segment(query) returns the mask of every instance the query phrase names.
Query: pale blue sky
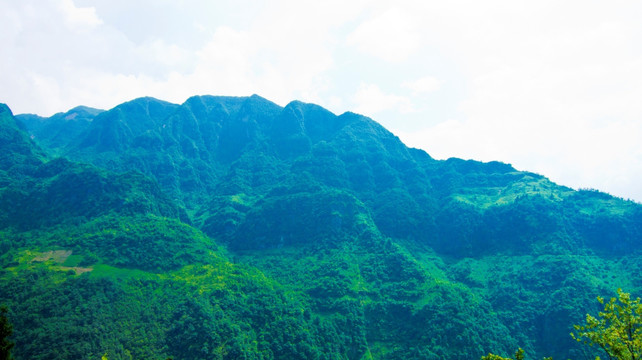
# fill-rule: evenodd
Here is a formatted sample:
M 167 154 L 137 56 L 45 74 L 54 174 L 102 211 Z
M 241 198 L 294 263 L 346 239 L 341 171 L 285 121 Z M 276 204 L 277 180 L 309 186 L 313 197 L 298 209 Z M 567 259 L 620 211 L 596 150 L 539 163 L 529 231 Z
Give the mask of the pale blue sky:
M 106 109 L 136 97 L 152 96 L 179 104 L 194 94 L 233 95 L 258 94 L 283 106 L 293 99 L 320 104 L 336 113 L 354 111 L 371 117 L 399 136 L 407 145 L 424 149 L 439 160 L 453 156 L 484 161 L 499 160 L 513 164 L 517 169 L 538 172 L 565 186 L 597 188 L 621 197 L 642 201 L 642 23 L 642 3 L 637 1 L 345 1 L 65 0 L 0 0 L 0 85 L 0 101 L 8 104 L 15 113 L 53 114 L 81 104 Z

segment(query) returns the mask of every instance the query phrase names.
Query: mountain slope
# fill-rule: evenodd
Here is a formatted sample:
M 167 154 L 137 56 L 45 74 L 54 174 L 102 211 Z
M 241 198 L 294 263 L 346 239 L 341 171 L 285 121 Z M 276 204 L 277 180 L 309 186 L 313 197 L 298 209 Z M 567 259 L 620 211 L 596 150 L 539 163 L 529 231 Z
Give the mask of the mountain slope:
M 399 139 L 371 119 L 350 112 L 338 116 L 318 106 L 295 101 L 283 108 L 257 96 L 245 98 L 197 96 L 178 106 L 149 98 L 137 99 L 96 116 L 83 132 L 63 146 L 65 157 L 117 172 L 137 171 L 155 180 L 163 193 L 188 211 L 182 218 L 229 248 L 231 258 L 257 269 L 302 301 L 316 328 L 323 343 L 331 338 L 338 358 L 439 358 L 462 359 L 477 358 L 488 351 L 507 352 L 519 345 L 536 356 L 579 357 L 583 348 L 568 336 L 572 324 L 581 322 L 585 313 L 593 310 L 595 296 L 612 294 L 618 286 L 633 294 L 642 290 L 639 268 L 642 233 L 642 206 L 593 191 L 576 191 L 553 183 L 541 175 L 520 171 L 500 162 L 485 163 L 455 159 L 437 161 L 421 150 L 407 148 Z M 150 268 L 157 268 L 156 260 L 147 259 Z M 176 258 L 168 264 L 185 264 Z

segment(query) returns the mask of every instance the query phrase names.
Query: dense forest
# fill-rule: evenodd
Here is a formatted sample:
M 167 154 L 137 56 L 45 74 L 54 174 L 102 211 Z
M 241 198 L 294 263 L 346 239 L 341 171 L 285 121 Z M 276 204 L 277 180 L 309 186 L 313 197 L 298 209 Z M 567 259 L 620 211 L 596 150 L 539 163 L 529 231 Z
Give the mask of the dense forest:
M 534 358 L 581 359 L 603 354 L 574 340 L 569 334 L 588 314 L 600 311 L 596 296 L 614 296 L 618 287 L 631 294 L 642 294 L 642 205 L 593 190 L 575 190 L 555 184 L 542 175 L 516 170 L 510 164 L 456 159 L 436 160 L 422 150 L 409 148 L 375 121 L 352 112 L 336 115 L 316 105 L 294 101 L 283 108 L 256 95 L 249 97 L 196 96 L 179 105 L 150 98 L 135 99 L 107 111 L 81 107 L 46 118 L 28 114 L 14 116 L 8 107 L 0 104 L 0 299 L 13 326 L 13 355 L 18 359 L 266 359 L 478 359 L 489 352 L 509 356 L 519 347 Z

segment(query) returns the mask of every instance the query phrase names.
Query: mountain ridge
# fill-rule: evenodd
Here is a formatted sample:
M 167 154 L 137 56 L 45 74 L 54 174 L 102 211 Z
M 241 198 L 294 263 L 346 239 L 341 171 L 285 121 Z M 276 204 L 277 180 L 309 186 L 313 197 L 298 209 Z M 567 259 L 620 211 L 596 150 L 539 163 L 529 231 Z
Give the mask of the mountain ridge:
M 160 348 L 145 341 L 146 357 L 177 356 L 190 359 L 213 357 L 288 358 L 367 359 L 437 358 L 470 359 L 491 352 L 507 353 L 519 345 L 537 356 L 576 357 L 583 351 L 568 335 L 569 327 L 594 308 L 594 298 L 622 286 L 632 292 L 642 290 L 638 269 L 642 269 L 642 206 L 598 192 L 577 191 L 555 184 L 541 175 L 516 170 L 509 164 L 458 159 L 436 160 L 423 150 L 409 148 L 374 120 L 349 112 L 337 116 L 319 106 L 293 101 L 283 108 L 259 96 L 241 97 L 195 96 L 178 105 L 151 98 L 139 98 L 96 114 L 81 131 L 59 143 L 40 141 L 41 151 L 25 132 L 10 126 L 13 141 L 46 159 L 28 167 L 19 157 L 8 169 L 28 168 L 21 179 L 6 170 L 0 185 L 0 208 L 25 211 L 0 223 L 0 233 L 5 235 L 2 280 L 11 286 L 36 273 L 71 287 L 89 280 L 92 289 L 114 288 L 126 306 L 143 290 L 163 311 L 158 316 L 132 309 L 138 328 L 159 325 L 147 334 Z M 26 254 L 72 249 L 88 272 L 60 279 L 55 271 L 63 265 L 39 265 Z M 98 188 L 76 180 L 86 178 L 123 185 L 98 187 L 103 198 L 94 214 L 82 208 L 87 195 L 80 190 Z M 96 342 L 119 358 L 127 358 L 125 351 L 144 354 L 110 330 L 110 336 Z M 19 307 L 19 324 L 26 325 L 30 309 L 47 309 L 48 288 L 27 290 L 41 302 Z M 288 320 L 257 335 L 253 327 L 267 320 L 259 315 L 263 309 L 287 315 Z M 10 286 L 0 286 L 0 301 L 17 302 Z M 20 224 L 36 208 L 43 219 L 22 229 Z M 189 289 L 185 294 L 207 294 L 190 302 L 170 288 Z M 217 309 L 230 309 L 235 319 L 223 321 Z M 254 300 L 239 307 L 229 305 L 241 298 Z M 20 338 L 33 340 L 39 326 Z M 226 279 L 227 292 L 221 292 L 219 276 Z M 260 294 L 265 294 L 276 306 L 259 301 Z M 145 292 L 148 286 L 164 289 L 161 293 Z M 171 308 L 160 306 L 161 299 L 170 299 Z M 214 327 L 222 332 L 217 338 L 209 335 Z M 62 134 L 70 122 L 58 122 Z M 91 215 L 85 219 L 66 208 Z M 200 328 L 198 336 L 189 332 L 190 326 Z M 121 349 L 109 339 L 121 339 Z M 315 336 L 307 336 L 300 329 L 309 329 Z M 61 205 L 50 212 L 45 206 Z M 128 200 L 135 205 L 122 209 Z

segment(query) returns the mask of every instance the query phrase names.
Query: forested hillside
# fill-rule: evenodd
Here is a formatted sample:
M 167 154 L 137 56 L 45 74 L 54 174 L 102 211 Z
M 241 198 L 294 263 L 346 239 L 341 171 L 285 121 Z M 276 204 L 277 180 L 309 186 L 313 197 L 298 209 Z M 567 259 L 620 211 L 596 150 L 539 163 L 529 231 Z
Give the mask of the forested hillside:
M 318 106 L 294 101 L 283 108 L 256 95 L 244 98 L 196 96 L 179 105 L 150 98 L 136 99 L 106 111 L 79 107 L 46 119 L 29 114 L 14 117 L 6 106 L 0 108 L 0 244 L 0 303 L 9 306 L 16 345 L 13 352 L 17 359 L 98 358 L 106 353 L 110 359 L 238 359 L 473 359 L 491 352 L 509 355 L 519 346 L 534 357 L 579 358 L 595 353 L 567 335 L 596 305 L 596 295 L 613 296 L 618 287 L 634 294 L 642 293 L 642 205 L 590 190 L 577 191 L 555 184 L 540 175 L 521 171 L 501 162 L 484 163 L 459 159 L 435 160 L 424 151 L 407 148 L 398 138 L 371 119 L 350 112 L 338 116 Z

